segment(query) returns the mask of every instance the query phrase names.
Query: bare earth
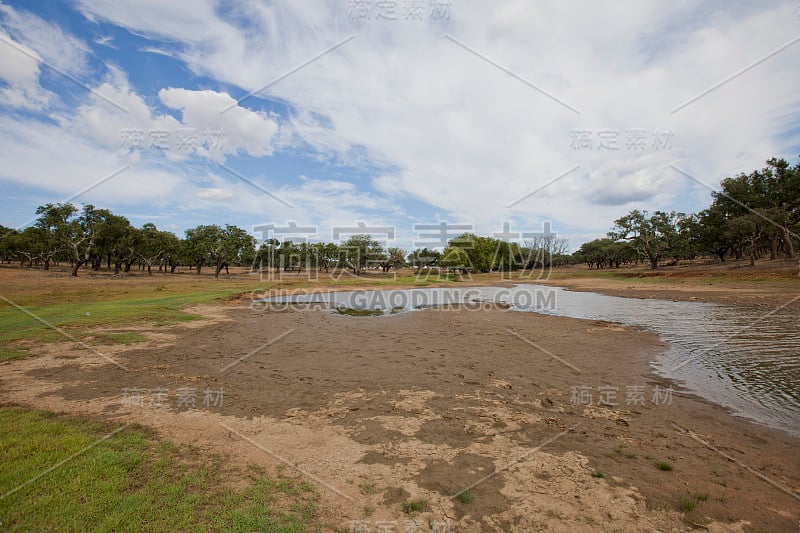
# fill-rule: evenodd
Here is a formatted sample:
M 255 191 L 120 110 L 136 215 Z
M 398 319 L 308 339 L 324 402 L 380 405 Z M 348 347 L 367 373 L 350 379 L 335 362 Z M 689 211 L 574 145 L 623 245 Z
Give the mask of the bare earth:
M 346 317 L 310 309 L 282 313 L 241 301 L 195 309 L 207 320 L 145 331 L 147 344 L 97 348 L 129 369 L 127 371 L 71 342 L 38 346 L 41 356 L 2 363 L 0 402 L 142 424 L 165 437 L 228 456 L 231 461 L 260 464 L 274 470 L 284 465 L 319 488 L 323 529 L 347 531 L 357 520 L 374 530 L 387 519 L 401 532 L 411 520 L 426 532 L 448 523 L 452 531 L 569 531 L 594 529 L 612 531 L 797 531 L 800 520 L 800 459 L 798 440 L 727 414 L 723 409 L 676 390 L 670 401 L 653 402 L 653 391 L 671 386 L 650 372 L 649 364 L 664 347 L 655 335 L 611 324 L 491 309 L 438 309 L 386 317 Z M 614 406 L 598 405 L 598 386 L 618 387 Z M 583 385 L 593 388 L 592 404 L 576 402 L 571 389 Z M 401 503 L 420 498 L 428 501 L 427 510 L 406 515 Z M 204 405 L 204 389 L 224 390 L 223 405 Z M 195 405 L 178 405 L 178 389 L 197 389 Z M 643 387 L 642 401 L 626 402 L 628 387 Z M 472 503 L 462 503 L 451 496 L 471 486 Z M 681 510 L 681 498 L 696 500 L 696 509 L 686 514 Z M 130 389 L 145 389 L 141 406 L 131 401 Z M 153 389 L 168 390 L 161 406 L 155 405 Z M 670 462 L 673 471 L 658 470 L 658 461 Z

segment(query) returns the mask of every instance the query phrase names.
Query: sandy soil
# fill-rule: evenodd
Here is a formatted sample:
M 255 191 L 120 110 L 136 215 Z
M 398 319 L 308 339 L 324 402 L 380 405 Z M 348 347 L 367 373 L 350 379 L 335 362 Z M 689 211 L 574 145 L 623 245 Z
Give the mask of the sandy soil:
M 359 520 L 374 532 L 384 520 L 401 530 L 413 522 L 422 531 L 440 530 L 448 523 L 451 531 L 567 531 L 596 529 L 610 531 L 796 531 L 800 522 L 800 463 L 797 439 L 728 415 L 724 410 L 676 390 L 669 405 L 652 397 L 657 385 L 662 391 L 671 385 L 650 374 L 649 363 L 663 347 L 657 336 L 615 325 L 491 309 L 439 309 L 387 317 L 347 317 L 316 310 L 278 311 L 236 303 L 194 309 L 208 320 L 146 331 L 147 344 L 96 348 L 127 367 L 127 371 L 76 344 L 50 344 L 35 348 L 41 356 L 2 363 L 0 402 L 143 424 L 178 442 L 187 442 L 244 464 L 254 462 L 275 470 L 284 464 L 319 488 L 324 530 L 347 530 Z M 616 405 L 598 405 L 601 386 L 617 387 Z M 422 513 L 404 514 L 401 503 L 418 498 L 429 502 Z M 204 402 L 204 390 L 225 391 L 222 405 Z M 589 386 L 593 401 L 580 403 L 572 387 Z M 195 407 L 180 402 L 179 389 L 196 390 Z M 451 497 L 469 486 L 474 499 L 465 504 Z M 629 404 L 626 397 L 634 387 L 642 387 L 643 399 Z M 694 511 L 681 511 L 681 498 L 697 501 Z M 667 460 L 675 469 L 662 472 L 654 464 Z M 167 390 L 159 407 L 154 389 Z M 139 406 L 131 389 L 142 389 Z

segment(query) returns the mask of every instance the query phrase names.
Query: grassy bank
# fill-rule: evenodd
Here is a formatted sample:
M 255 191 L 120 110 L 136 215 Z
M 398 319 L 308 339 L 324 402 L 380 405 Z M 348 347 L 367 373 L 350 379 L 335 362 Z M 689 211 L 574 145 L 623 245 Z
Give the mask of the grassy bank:
M 43 412 L 16 408 L 1 408 L 0 418 L 0 528 L 7 531 L 216 531 L 247 532 L 256 531 L 297 532 L 317 529 L 315 490 L 308 483 L 288 478 L 270 479 L 255 465 L 245 471 L 235 471 L 219 457 L 208 457 L 193 448 L 155 439 L 143 429 L 64 418 Z M 242 489 L 231 489 L 232 481 L 238 481 Z
M 258 275 L 241 273 L 216 279 L 207 274 L 197 276 L 187 273 L 167 275 L 116 277 L 103 274 L 75 279 L 61 272 L 8 268 L 0 268 L 0 361 L 27 356 L 35 344 L 68 340 L 57 328 L 72 337 L 90 343 L 108 344 L 113 343 L 129 344 L 145 338 L 134 332 L 97 332 L 102 329 L 132 327 L 156 327 L 194 320 L 200 317 L 184 310 L 192 305 L 211 303 L 238 295 L 275 289 L 290 289 L 367 287 L 422 286 L 453 282 L 449 279 L 419 278 L 413 274 L 355 277 L 345 273 L 335 277 L 322 273 L 315 279 L 306 274 L 289 274 L 278 280 L 260 280 Z

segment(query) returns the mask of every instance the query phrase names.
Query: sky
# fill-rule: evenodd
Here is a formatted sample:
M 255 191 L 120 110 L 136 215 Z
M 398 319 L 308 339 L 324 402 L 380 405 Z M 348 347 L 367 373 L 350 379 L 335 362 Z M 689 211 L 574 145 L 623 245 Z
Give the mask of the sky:
M 112 209 L 139 226 L 149 221 L 178 235 L 199 224 L 234 224 L 260 236 L 339 242 L 353 233 L 368 233 L 392 247 L 434 247 L 463 230 L 514 240 L 546 230 L 568 240 L 571 250 L 610 231 L 614 220 L 634 209 L 694 212 L 707 206 L 723 178 L 763 167 L 773 155 L 796 162 L 800 149 L 800 11 L 799 1 L 580 1 L 350 0 L 269 2 L 260 0 L 89 0 L 0 1 L 0 224 L 16 228 L 30 223 L 38 204 L 67 201 Z

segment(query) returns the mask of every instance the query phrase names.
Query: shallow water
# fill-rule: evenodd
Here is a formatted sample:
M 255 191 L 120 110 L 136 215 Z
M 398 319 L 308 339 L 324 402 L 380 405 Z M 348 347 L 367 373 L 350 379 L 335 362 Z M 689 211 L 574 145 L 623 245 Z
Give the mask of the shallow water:
M 609 321 L 643 328 L 656 333 L 671 346 L 654 364 L 657 373 L 677 381 L 700 396 L 730 408 L 737 414 L 800 437 L 800 319 L 796 311 L 768 309 L 694 302 L 625 298 L 586 292 L 574 292 L 542 285 L 524 284 L 511 288 L 487 287 L 406 289 L 402 290 L 332 292 L 268 299 L 272 302 L 315 304 L 346 314 L 348 308 L 386 315 L 451 304 L 463 304 L 474 309 L 498 303 L 509 304 L 512 310 L 578 318 Z M 639 384 L 609 384 L 620 387 Z

